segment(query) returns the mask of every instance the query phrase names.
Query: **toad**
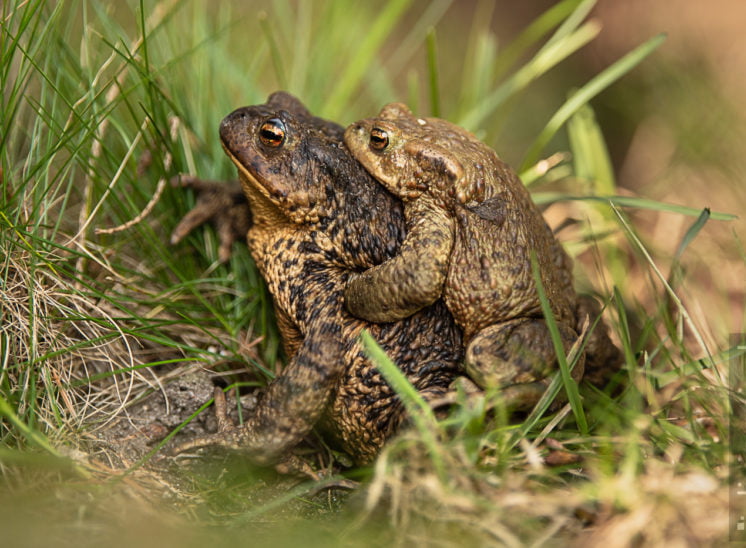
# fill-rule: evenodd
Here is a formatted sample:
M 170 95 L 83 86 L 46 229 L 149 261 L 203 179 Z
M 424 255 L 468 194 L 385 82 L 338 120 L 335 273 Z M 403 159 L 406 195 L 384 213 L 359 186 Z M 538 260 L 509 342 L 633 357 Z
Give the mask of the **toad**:
M 499 386 L 509 406 L 517 410 L 534 405 L 545 389 L 548 374 L 558 366 L 555 350 L 542 312 L 531 264 L 531 254 L 535 254 L 540 276 L 566 353 L 577 339 L 580 326 L 589 312 L 598 315 L 598 307 L 593 300 L 579 300 L 573 288 L 572 263 L 514 171 L 499 159 L 496 153 L 462 128 L 438 118 L 416 118 L 404 104 L 393 103 L 384 107 L 378 117 L 354 123 L 346 130 L 344 140 L 351 152 L 379 182 L 403 201 L 408 233 L 396 256 L 364 272 L 350 277 L 345 293 L 346 306 L 355 316 L 375 322 L 399 321 L 442 298 L 462 330 L 466 347 L 465 368 L 471 379 L 483 388 Z M 603 326 L 594 332 L 587 347 L 595 360 L 591 370 L 604 369 L 618 355 Z M 581 355 L 571 375 L 577 380 L 583 375 L 585 355 Z
M 213 445 L 236 449 L 260 465 L 277 462 L 315 427 L 361 464 L 371 460 L 404 419 L 403 405 L 364 352 L 358 337 L 363 329 L 368 330 L 426 400 L 441 399 L 450 383 L 462 370 L 463 347 L 460 332 L 442 301 L 436 301 L 410 316 L 391 323 L 380 324 L 358 319 L 345 311 L 343 291 L 351 272 L 366 270 L 394 256 L 405 234 L 405 224 L 401 203 L 379 184 L 351 157 L 342 140 L 343 127 L 311 115 L 297 99 L 285 92 L 273 93 L 265 104 L 241 108 L 228 115 L 220 124 L 220 136 L 225 152 L 236 166 L 250 208 L 251 224 L 247 237 L 250 252 L 271 293 L 288 363 L 270 384 L 252 416 L 242 425 L 234 426 L 225 418 L 225 399 L 216 399 L 219 432 L 189 441 L 176 450 Z M 175 231 L 177 239 L 206 216 L 192 213 Z

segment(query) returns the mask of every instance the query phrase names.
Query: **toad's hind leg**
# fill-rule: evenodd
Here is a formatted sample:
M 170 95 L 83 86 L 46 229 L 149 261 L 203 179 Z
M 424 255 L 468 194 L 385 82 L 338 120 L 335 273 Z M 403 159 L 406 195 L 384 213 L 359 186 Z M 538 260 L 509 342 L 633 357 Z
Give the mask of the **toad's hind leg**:
M 489 326 L 478 333 L 469 343 L 466 350 L 466 370 L 471 379 L 482 388 L 500 388 L 508 406 L 519 411 L 532 407 L 542 395 L 547 385 L 547 376 L 559 367 L 551 336 L 544 319 L 538 318 L 520 318 Z M 578 337 L 577 333 L 567 325 L 559 323 L 558 327 L 566 355 Z M 582 377 L 584 365 L 582 356 L 572 372 L 572 377 L 577 380 Z

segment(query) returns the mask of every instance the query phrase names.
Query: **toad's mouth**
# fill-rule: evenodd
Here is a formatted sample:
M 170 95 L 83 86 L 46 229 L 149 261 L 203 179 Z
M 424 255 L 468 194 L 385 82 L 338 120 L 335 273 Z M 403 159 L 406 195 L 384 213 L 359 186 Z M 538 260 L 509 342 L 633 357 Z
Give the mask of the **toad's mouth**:
M 255 227 L 266 225 L 275 227 L 287 222 L 283 211 L 266 187 L 255 174 L 251 172 L 221 140 L 224 151 L 237 168 L 239 175 L 239 179 L 252 211 L 253 225 Z
M 245 166 L 221 139 L 221 143 L 224 151 L 236 167 L 245 192 L 250 200 L 254 198 L 272 199 L 272 196 L 264 184 Z

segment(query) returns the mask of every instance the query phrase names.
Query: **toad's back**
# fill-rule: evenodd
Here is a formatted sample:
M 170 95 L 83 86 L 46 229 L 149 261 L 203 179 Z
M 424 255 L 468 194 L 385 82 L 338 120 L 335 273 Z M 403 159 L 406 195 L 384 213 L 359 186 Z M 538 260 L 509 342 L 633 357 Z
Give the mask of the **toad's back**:
M 523 184 L 512 169 L 501 160 L 494 151 L 469 132 L 445 120 L 433 118 L 417 119 L 406 117 L 397 121 L 405 130 L 411 144 L 409 150 L 415 165 L 422 166 L 420 158 L 427 157 L 431 162 L 438 157 L 445 167 L 452 163 L 459 175 L 456 180 L 448 175 L 449 167 L 443 168 L 440 177 L 413 170 L 415 177 L 427 178 L 427 190 L 419 197 L 407 202 L 408 215 L 419 218 L 423 224 L 429 216 L 449 219 L 453 232 L 453 244 L 443 295 L 458 324 L 463 327 L 466 340 L 487 326 L 520 317 L 542 317 L 541 309 L 531 265 L 531 254 L 535 254 L 542 282 L 554 314 L 558 320 L 572 322 L 575 296 L 572 280 L 572 262 L 554 236 Z
M 572 303 L 575 298 L 570 275 L 570 260 L 553 235 L 518 179 L 493 189 L 494 195 L 474 209 L 453 203 L 454 231 L 454 244 L 443 297 L 457 322 L 464 327 L 466 339 L 489 325 L 519 317 L 541 317 L 541 310 L 531 265 L 531 254 L 535 254 L 543 285 L 555 316 L 568 321 L 572 316 Z M 498 164 L 494 170 L 501 179 L 514 176 Z

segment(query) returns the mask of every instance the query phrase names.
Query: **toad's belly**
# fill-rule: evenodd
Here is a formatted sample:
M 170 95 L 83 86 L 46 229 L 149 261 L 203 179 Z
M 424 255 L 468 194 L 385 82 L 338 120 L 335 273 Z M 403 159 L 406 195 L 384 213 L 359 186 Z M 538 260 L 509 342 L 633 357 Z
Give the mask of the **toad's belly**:
M 359 463 L 369 462 L 378 452 L 383 444 L 397 429 L 401 422 L 404 410 L 398 396 L 384 379 L 377 367 L 366 355 L 356 336 L 350 336 L 351 345 L 346 357 L 348 365 L 340 378 L 323 422 L 324 429 Z M 426 400 L 434 399 L 446 394 L 449 384 L 462 373 L 463 346 L 460 333 L 442 302 L 438 302 L 399 322 L 376 324 L 364 322 L 350 322 L 345 330 L 350 329 L 359 333 L 361 327 L 367 329 L 391 359 Z

